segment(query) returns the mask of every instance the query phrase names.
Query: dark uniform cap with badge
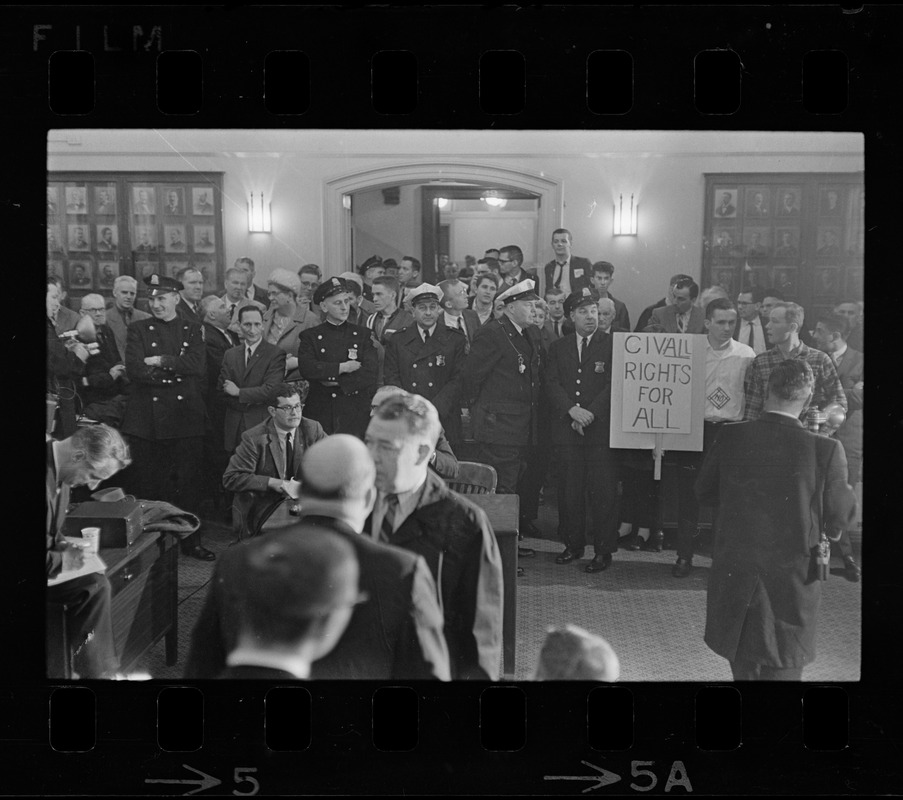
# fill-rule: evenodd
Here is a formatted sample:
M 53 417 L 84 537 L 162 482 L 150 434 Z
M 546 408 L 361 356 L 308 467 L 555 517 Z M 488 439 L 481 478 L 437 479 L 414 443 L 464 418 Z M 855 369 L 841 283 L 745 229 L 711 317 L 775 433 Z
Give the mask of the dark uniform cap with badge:
M 521 300 L 529 300 L 534 301 L 539 299 L 534 290 L 535 285 L 533 280 L 529 279 L 525 279 L 512 286 L 495 297 L 496 302 L 500 300 L 506 305 Z
M 144 278 L 144 282 L 149 290 L 148 294 L 152 297 L 174 292 L 178 292 L 184 289 L 182 282 L 164 275 L 158 273 L 154 273 Z
M 320 285 L 316 290 L 313 296 L 313 303 L 318 304 L 331 297 L 337 294 L 350 291 L 346 281 L 340 278 L 332 277 Z
M 565 317 L 569 316 L 571 312 L 584 305 L 590 305 L 598 303 L 599 297 L 598 293 L 593 289 L 584 286 L 581 290 L 573 292 L 566 298 L 563 308 Z

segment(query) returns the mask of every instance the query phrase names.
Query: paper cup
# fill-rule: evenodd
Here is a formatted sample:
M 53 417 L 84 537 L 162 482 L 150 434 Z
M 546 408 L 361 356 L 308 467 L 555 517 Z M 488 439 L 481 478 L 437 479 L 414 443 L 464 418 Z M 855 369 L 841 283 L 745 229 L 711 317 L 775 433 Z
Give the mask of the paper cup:
M 97 553 L 99 548 L 101 528 L 97 527 L 89 527 L 81 529 L 82 538 L 86 546 L 84 547 L 85 553 Z

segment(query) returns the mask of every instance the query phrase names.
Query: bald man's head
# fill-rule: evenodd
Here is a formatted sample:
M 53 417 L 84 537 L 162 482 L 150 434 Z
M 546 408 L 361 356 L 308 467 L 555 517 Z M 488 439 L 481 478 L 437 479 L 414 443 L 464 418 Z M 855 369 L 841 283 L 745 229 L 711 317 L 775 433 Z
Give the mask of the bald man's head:
M 367 448 L 361 440 L 349 434 L 335 434 L 317 442 L 307 449 L 302 460 L 302 495 L 322 500 L 352 500 L 365 497 L 373 488 L 376 474 L 373 460 Z

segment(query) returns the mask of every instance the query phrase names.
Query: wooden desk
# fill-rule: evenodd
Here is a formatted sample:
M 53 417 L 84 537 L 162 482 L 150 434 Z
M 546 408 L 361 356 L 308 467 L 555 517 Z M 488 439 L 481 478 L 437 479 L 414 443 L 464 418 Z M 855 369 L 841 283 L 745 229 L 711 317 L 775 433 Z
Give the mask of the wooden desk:
M 504 606 L 503 617 L 503 672 L 507 675 L 513 675 L 515 670 L 516 601 L 517 543 L 519 527 L 519 496 L 512 494 L 466 494 L 466 498 L 483 509 L 489 518 L 498 543 L 502 562 Z
M 107 565 L 107 576 L 111 584 L 112 596 L 111 611 L 114 641 L 122 672 L 128 672 L 147 651 L 165 636 L 166 663 L 169 667 L 176 663 L 178 652 L 178 550 L 175 537 L 157 532 L 146 532 L 136 539 L 131 548 L 101 549 L 99 555 Z

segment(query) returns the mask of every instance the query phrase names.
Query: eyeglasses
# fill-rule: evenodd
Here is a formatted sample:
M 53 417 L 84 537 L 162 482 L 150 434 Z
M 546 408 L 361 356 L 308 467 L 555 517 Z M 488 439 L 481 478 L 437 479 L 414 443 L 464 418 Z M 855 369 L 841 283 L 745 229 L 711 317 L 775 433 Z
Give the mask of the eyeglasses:
M 303 407 L 303 404 L 295 404 L 290 406 L 278 405 L 275 408 L 278 410 L 289 413 L 300 413 Z
M 497 263 L 512 263 L 514 259 L 505 259 L 500 258 L 496 260 L 499 262 Z
M 744 306 L 753 305 L 756 303 L 744 301 L 737 301 L 737 305 L 740 306 Z

